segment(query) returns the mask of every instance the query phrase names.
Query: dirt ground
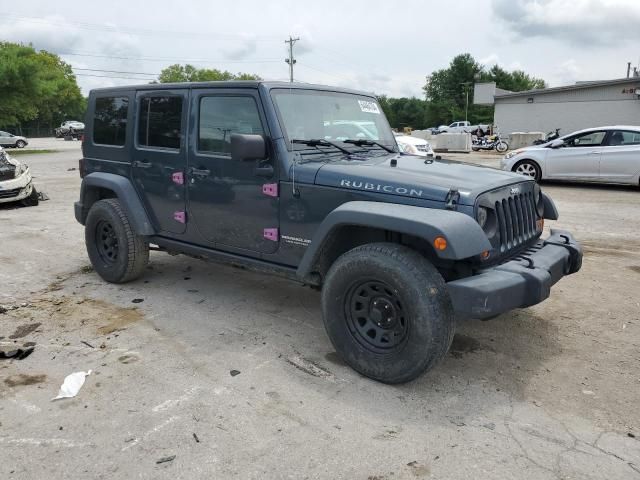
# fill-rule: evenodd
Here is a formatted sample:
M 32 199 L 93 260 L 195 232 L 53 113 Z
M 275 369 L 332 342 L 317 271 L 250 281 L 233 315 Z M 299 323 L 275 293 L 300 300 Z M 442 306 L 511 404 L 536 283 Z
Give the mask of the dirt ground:
M 317 292 L 283 280 L 182 257 L 152 252 L 149 270 L 140 280 L 124 285 L 107 285 L 92 271 L 85 252 L 82 227 L 75 222 L 72 205 L 79 192 L 78 149 L 21 157 L 31 165 L 38 186 L 52 198 L 32 208 L 0 207 L 0 306 L 0 344 L 5 348 L 36 347 L 24 360 L 0 360 L 0 474 L 5 478 L 179 478 L 466 479 L 640 479 L 640 206 L 640 188 L 555 184 L 542 185 L 557 203 L 561 219 L 546 226 L 570 229 L 585 247 L 584 269 L 553 287 L 551 299 L 537 306 L 507 314 L 486 322 L 460 320 L 450 355 L 431 372 L 410 384 L 389 387 L 362 377 L 341 363 L 324 333 Z M 52 402 L 66 374 L 93 369 L 77 397 Z M 496 167 L 497 155 L 455 155 L 463 160 Z

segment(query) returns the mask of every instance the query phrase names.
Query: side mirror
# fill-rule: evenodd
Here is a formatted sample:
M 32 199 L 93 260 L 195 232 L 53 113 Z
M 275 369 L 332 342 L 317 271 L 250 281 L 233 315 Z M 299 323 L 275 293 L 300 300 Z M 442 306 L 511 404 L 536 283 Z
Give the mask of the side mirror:
M 564 144 L 564 140 L 558 139 L 554 140 L 553 140 L 549 146 L 551 148 L 559 148 L 563 146 Z
M 249 134 L 232 134 L 230 138 L 230 143 L 231 157 L 233 160 L 242 161 L 261 160 L 266 158 L 266 144 L 264 139 L 261 135 Z

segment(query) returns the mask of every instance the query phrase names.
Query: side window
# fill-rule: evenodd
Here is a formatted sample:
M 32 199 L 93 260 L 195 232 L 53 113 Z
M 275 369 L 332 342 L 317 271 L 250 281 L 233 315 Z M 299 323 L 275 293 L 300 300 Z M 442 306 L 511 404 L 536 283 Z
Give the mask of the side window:
M 626 131 L 614 131 L 611 136 L 609 140 L 609 146 L 617 146 L 636 145 L 640 145 L 640 132 Z
M 255 98 L 248 96 L 207 96 L 200 99 L 199 117 L 198 151 L 230 155 L 230 138 L 232 133 L 247 134 L 264 134 Z
M 174 149 L 179 149 L 182 135 L 182 120 L 183 96 L 144 96 L 140 103 L 140 112 L 138 124 L 138 145 L 146 147 L 154 147 Z
M 95 99 L 95 107 L 93 133 L 93 142 L 97 144 L 117 146 L 122 146 L 125 144 L 127 123 L 128 107 L 128 97 L 100 97 Z
M 566 140 L 565 145 L 572 147 L 593 147 L 601 145 L 606 134 L 606 132 L 602 131 L 598 131 L 596 132 L 589 132 L 578 135 Z

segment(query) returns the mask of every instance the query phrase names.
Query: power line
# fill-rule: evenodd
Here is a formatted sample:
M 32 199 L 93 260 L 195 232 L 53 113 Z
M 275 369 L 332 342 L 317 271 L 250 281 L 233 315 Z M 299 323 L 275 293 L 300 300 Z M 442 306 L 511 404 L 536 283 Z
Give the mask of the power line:
M 104 78 L 125 79 L 144 81 L 147 82 L 151 80 L 153 80 L 148 78 L 132 77 L 123 76 L 109 75 L 105 75 L 85 74 L 79 73 L 74 75 L 79 76 L 89 77 Z
M 295 43 L 301 39 L 299 37 L 293 38 L 289 35 L 289 39 L 284 42 L 289 44 L 289 57 L 284 60 L 289 66 L 289 74 L 290 82 L 293 82 L 293 67 L 296 62 L 293 56 L 293 48 Z
M 126 60 L 146 61 L 151 62 L 158 62 L 177 61 L 181 63 L 207 63 L 236 64 L 267 63 L 279 63 L 279 60 L 227 60 L 205 59 L 186 59 L 183 57 L 135 57 L 112 55 L 108 55 L 93 53 L 67 52 L 56 52 L 62 56 L 81 56 L 99 58 Z
M 75 70 L 95 72 L 110 73 L 128 74 L 143 75 L 157 76 L 161 74 L 158 73 L 145 73 L 141 72 L 119 71 L 111 70 L 93 69 L 87 68 L 71 67 Z

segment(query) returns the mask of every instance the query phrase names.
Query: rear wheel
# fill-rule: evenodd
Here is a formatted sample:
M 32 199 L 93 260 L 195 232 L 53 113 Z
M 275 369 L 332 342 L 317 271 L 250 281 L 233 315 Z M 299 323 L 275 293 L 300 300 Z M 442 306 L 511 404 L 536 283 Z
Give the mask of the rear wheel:
M 533 178 L 537 181 L 541 181 L 541 172 L 540 168 L 538 164 L 532 160 L 522 160 L 515 164 L 512 170 L 513 171 L 522 175 L 528 176 Z
M 417 252 L 398 244 L 379 243 L 360 246 L 342 255 L 332 266 L 327 274 L 322 292 L 323 317 L 328 336 L 340 356 L 355 370 L 368 377 L 387 383 L 402 383 L 414 379 L 434 366 L 448 351 L 454 334 L 455 324 L 452 305 L 443 279 L 433 265 Z
M 88 254 L 92 264 L 97 273 L 106 281 L 114 283 L 124 283 L 138 278 L 143 272 L 149 258 L 149 248 L 145 237 L 136 235 L 123 208 L 118 199 L 103 199 L 93 204 L 87 216 L 85 227 L 85 241 Z

